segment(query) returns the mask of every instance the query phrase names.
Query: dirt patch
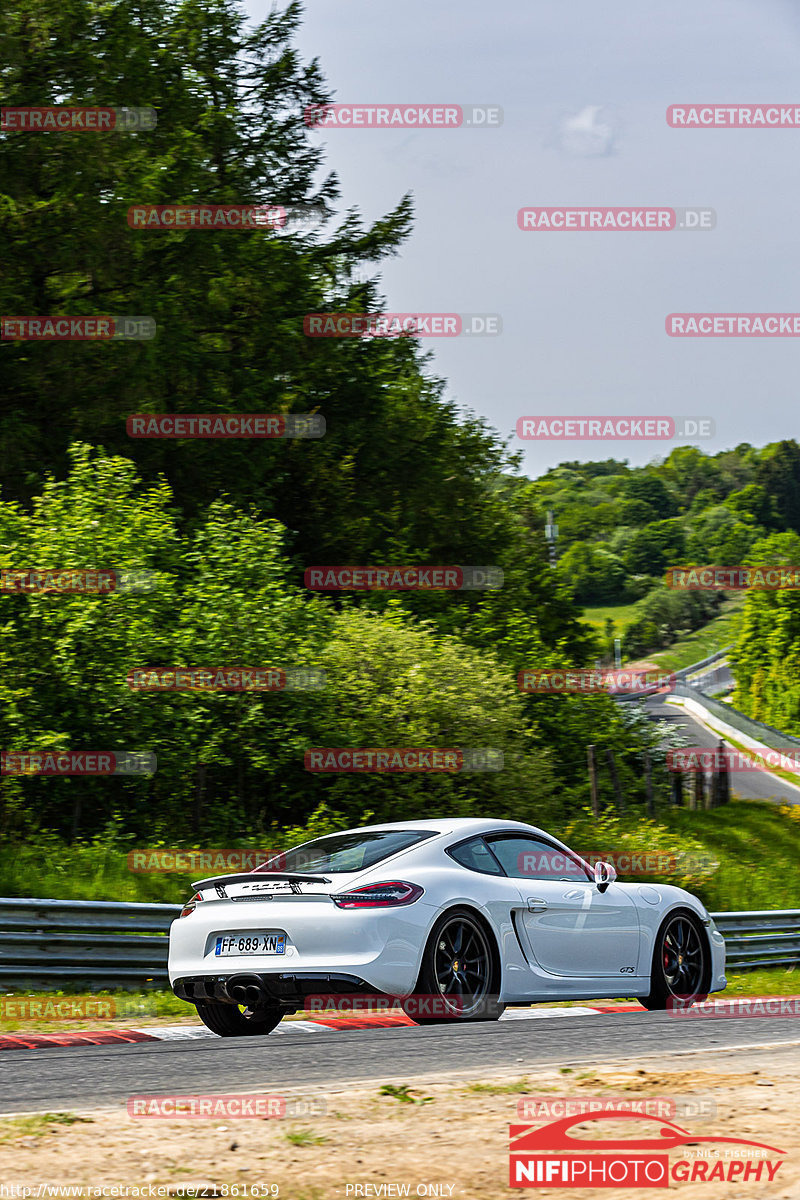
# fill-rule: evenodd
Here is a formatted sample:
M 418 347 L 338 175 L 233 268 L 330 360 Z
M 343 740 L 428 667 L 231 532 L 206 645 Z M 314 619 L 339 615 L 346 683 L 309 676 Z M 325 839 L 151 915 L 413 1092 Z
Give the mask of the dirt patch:
M 568 1071 L 549 1069 L 513 1076 L 443 1082 L 418 1079 L 360 1091 L 292 1093 L 297 1102 L 324 1101 L 327 1111 L 320 1117 L 265 1119 L 133 1119 L 119 1108 L 83 1112 L 91 1121 L 69 1124 L 33 1118 L 0 1119 L 3 1166 L 0 1184 L 28 1185 L 166 1187 L 174 1196 L 195 1184 L 209 1195 L 246 1197 L 269 1195 L 273 1184 L 281 1200 L 341 1200 L 400 1195 L 494 1200 L 521 1194 L 508 1183 L 509 1124 L 528 1123 L 518 1116 L 518 1101 L 522 1096 L 571 1097 L 674 1097 L 683 1103 L 705 1101 L 716 1105 L 716 1115 L 684 1123 L 698 1138 L 738 1137 L 772 1145 L 788 1152 L 774 1180 L 672 1184 L 685 1200 L 748 1196 L 786 1200 L 800 1194 L 800 1138 L 795 1117 L 800 1094 L 800 1050 L 790 1047 L 760 1061 L 753 1051 L 727 1057 L 728 1070 L 713 1062 L 698 1070 L 626 1069 L 617 1064 Z M 630 1197 L 630 1189 L 576 1189 L 565 1187 L 551 1190 L 561 1200 L 586 1200 L 588 1195 L 617 1200 Z M 601 1136 L 633 1136 L 622 1122 L 604 1127 Z M 697 1154 L 699 1146 L 671 1153 L 673 1158 Z M 577 1132 L 597 1137 L 589 1122 Z M 636 1135 L 653 1135 L 637 1126 Z

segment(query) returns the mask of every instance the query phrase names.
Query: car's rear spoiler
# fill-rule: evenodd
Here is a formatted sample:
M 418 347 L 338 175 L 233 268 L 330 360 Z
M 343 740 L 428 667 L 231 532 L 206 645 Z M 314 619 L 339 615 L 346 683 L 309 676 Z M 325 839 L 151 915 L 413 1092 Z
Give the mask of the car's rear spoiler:
M 219 875 L 201 880 L 192 884 L 193 888 L 222 884 L 231 884 L 248 881 L 254 879 L 261 881 L 268 879 L 272 880 L 292 882 L 331 883 L 330 879 L 322 875 L 318 875 L 272 872 L 247 872 L 243 873 Z

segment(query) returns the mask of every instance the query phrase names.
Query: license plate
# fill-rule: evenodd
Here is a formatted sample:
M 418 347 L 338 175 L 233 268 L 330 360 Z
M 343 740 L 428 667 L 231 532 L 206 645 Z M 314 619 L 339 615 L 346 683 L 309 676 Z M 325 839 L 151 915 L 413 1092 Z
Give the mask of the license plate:
M 215 956 L 268 955 L 283 955 L 285 952 L 286 934 L 276 934 L 251 933 L 247 934 L 219 935 L 216 939 Z

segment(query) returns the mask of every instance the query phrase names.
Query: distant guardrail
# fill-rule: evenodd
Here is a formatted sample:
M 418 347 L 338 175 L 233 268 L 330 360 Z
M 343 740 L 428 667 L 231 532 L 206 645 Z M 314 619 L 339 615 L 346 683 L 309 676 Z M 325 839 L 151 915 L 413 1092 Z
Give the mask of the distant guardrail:
M 675 685 L 684 684 L 688 676 L 726 657 L 733 647 L 733 643 L 705 658 L 674 672 L 663 671 L 664 676 L 671 675 L 675 682 Z M 611 693 L 616 701 L 640 700 L 659 693 L 661 689 L 656 686 L 652 688 L 630 693 Z M 653 674 L 653 672 L 646 672 L 646 674 Z
M 761 743 L 777 750 L 800 747 L 800 738 L 784 732 L 747 716 L 731 706 L 683 682 L 677 682 L 674 688 L 674 695 L 686 699 L 693 699 L 706 710 L 730 726 Z
M 168 929 L 181 910 L 181 905 L 0 898 L 0 985 L 32 984 L 52 991 L 67 982 L 97 984 L 107 987 L 167 986 Z M 800 909 L 711 913 L 726 942 L 728 966 L 733 969 L 788 965 L 800 962 Z
M 689 665 L 675 672 L 675 676 L 677 680 L 684 680 L 690 675 L 726 657 L 731 649 L 733 649 L 734 643 L 732 643 L 727 646 L 705 658 Z

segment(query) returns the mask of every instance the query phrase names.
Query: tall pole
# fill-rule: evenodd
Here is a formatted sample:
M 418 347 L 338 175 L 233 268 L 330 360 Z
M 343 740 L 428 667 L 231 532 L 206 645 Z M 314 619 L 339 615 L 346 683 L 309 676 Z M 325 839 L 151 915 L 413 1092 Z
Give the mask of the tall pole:
M 558 525 L 554 523 L 552 510 L 547 510 L 547 521 L 545 525 L 545 537 L 548 543 L 550 564 L 554 569 L 557 564 L 556 542 L 558 534 Z

